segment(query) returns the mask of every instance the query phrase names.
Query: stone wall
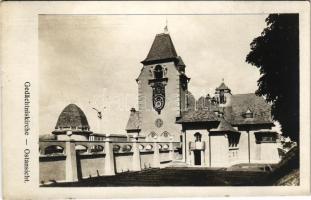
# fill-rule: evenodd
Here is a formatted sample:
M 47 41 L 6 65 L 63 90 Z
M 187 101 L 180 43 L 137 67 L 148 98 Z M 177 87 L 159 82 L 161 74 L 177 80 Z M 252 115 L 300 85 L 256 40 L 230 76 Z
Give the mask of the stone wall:
M 142 152 L 141 155 L 141 169 L 147 169 L 152 167 L 153 163 L 153 158 L 152 156 L 154 152 L 153 151 L 151 152 Z
M 211 158 L 211 167 L 228 167 L 229 165 L 229 159 L 228 152 L 229 154 L 228 145 L 228 140 L 225 134 L 216 134 L 211 136 L 210 137 L 210 146 L 211 154 L 210 152 Z
M 39 176 L 41 185 L 42 184 L 55 180 L 65 180 L 66 176 L 65 165 L 66 156 L 64 155 L 60 155 L 62 156 L 41 156 L 39 160 L 40 164 L 39 166 L 40 176 Z
M 87 154 L 77 155 L 77 167 L 78 177 L 79 179 L 84 178 L 95 177 L 104 175 L 105 158 L 105 154 L 103 153 L 99 153 L 101 154 Z
M 39 156 L 40 184 L 46 184 L 52 182 L 70 182 L 92 177 L 116 175 L 114 174 L 130 171 L 138 171 L 150 168 L 159 167 L 176 159 L 178 155 L 176 148 L 179 145 L 172 142 L 154 142 L 150 143 L 146 142 L 139 142 L 135 141 L 131 142 L 113 142 L 108 139 L 105 141 L 39 141 L 40 157 Z M 54 152 L 50 150 L 54 148 Z M 96 147 L 102 147 L 99 149 Z
M 116 172 L 119 173 L 130 171 L 133 171 L 133 167 L 132 160 L 133 162 L 132 156 L 133 158 L 133 153 L 119 153 L 114 155 L 115 161 Z
M 241 163 L 249 163 L 249 148 L 248 139 L 249 135 L 247 131 L 240 131 L 240 133 L 241 133 L 239 142 L 238 147 L 239 145 L 238 159 L 239 159 Z

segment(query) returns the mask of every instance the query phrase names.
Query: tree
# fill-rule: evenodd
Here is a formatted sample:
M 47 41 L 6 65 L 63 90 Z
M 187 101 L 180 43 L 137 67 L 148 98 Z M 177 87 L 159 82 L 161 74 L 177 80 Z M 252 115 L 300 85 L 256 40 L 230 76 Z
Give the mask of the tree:
M 272 110 L 271 110 L 273 119 L 279 121 L 282 129 L 283 135 L 288 136 L 294 141 L 299 142 L 299 14 L 270 14 L 266 19 L 267 26 L 263 31 L 260 36 L 254 39 L 250 44 L 251 50 L 246 58 L 246 62 L 259 68 L 261 76 L 258 81 L 258 88 L 256 92 L 257 95 L 265 97 L 267 102 L 272 103 Z

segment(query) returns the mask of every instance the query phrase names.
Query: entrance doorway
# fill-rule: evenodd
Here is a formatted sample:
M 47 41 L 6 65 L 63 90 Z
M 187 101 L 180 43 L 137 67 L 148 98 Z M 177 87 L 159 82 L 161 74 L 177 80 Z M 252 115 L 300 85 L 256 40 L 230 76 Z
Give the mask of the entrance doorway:
M 193 151 L 194 155 L 194 165 L 201 165 L 201 151 L 199 150 L 195 150 Z

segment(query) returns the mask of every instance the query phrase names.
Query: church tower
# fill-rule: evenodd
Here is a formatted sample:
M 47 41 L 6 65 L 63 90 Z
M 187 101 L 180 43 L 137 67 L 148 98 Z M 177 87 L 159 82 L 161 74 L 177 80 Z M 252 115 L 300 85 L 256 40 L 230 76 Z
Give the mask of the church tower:
M 231 91 L 228 86 L 224 83 L 224 79 L 223 78 L 222 82 L 219 87 L 216 88 L 215 95 L 216 98 L 218 103 L 219 103 L 219 107 L 226 107 L 230 105 L 231 103 L 231 95 L 232 97 Z
M 181 125 L 176 123 L 176 118 L 180 117 L 181 113 L 187 106 L 187 94 L 189 78 L 185 74 L 185 65 L 180 56 L 178 56 L 168 31 L 166 29 L 165 33 L 157 34 L 154 40 L 150 50 L 146 58 L 141 62 L 143 65 L 141 72 L 137 79 L 138 89 L 138 110 L 133 115 L 133 109 L 131 115 L 140 121 L 134 128 L 129 119 L 127 127 L 127 132 L 130 133 L 136 129 L 139 136 L 143 136 L 148 141 L 153 141 L 155 138 L 158 141 L 168 141 L 172 140 L 178 142 L 180 141 Z

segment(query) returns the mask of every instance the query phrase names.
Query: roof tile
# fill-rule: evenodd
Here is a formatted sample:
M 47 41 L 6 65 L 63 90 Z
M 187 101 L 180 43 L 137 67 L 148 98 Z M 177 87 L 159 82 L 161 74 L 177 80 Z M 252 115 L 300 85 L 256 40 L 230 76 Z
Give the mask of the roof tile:
M 213 112 L 206 110 L 188 110 L 190 111 L 186 111 L 182 112 L 182 116 L 178 121 L 177 119 L 177 123 L 194 122 L 205 122 L 214 121 L 218 121 L 218 120 L 217 116 Z

